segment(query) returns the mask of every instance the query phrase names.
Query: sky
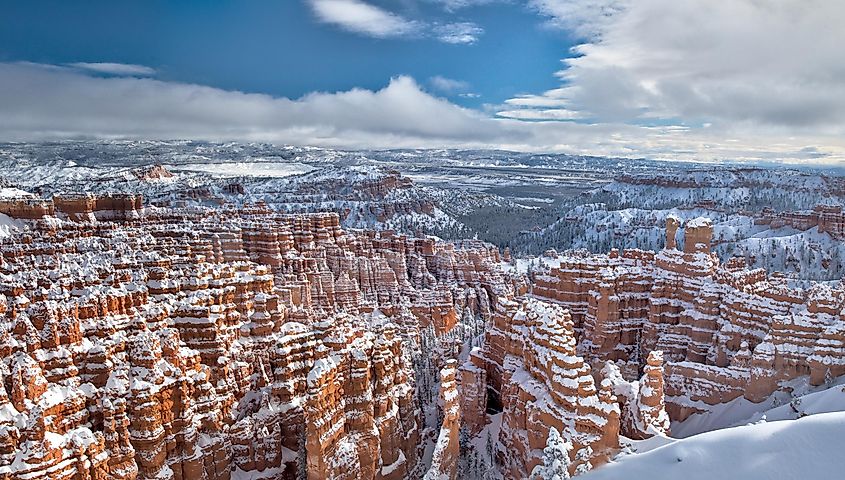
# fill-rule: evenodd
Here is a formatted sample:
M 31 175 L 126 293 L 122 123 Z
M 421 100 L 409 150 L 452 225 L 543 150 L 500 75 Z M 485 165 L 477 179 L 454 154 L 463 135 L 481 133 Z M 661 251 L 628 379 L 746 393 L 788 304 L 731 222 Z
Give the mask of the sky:
M 0 0 L 0 142 L 87 138 L 143 138 L 253 141 L 342 148 L 482 148 L 707 161 L 842 163 L 845 157 L 845 2 L 833 0 L 417 0 L 85 1 Z

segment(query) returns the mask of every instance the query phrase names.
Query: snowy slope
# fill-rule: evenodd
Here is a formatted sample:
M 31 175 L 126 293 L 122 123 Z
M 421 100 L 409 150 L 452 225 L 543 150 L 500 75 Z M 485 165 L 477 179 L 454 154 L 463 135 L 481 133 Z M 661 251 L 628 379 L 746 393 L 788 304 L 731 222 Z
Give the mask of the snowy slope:
M 25 224 L 23 221 L 14 219 L 4 214 L 0 214 L 0 238 L 4 238 L 9 237 L 12 233 L 16 231 L 25 229 Z
M 715 431 L 680 440 L 641 454 L 629 454 L 580 478 L 587 480 L 615 479 L 684 480 L 707 480 L 730 479 L 755 480 L 828 480 L 841 479 L 845 473 L 845 456 L 842 451 L 845 428 L 845 412 L 816 414 L 802 419 L 763 423 Z
M 777 392 L 761 403 L 754 403 L 740 397 L 728 403 L 711 406 L 709 412 L 692 415 L 683 422 L 672 424 L 672 435 L 676 437 L 685 437 L 708 431 L 747 424 L 758 421 L 765 415 L 768 421 L 795 419 L 801 416 L 845 410 L 845 377 L 840 377 L 834 381 L 831 387 L 811 387 L 806 384 L 806 376 L 791 382 L 794 392 L 794 397 L 782 392 Z

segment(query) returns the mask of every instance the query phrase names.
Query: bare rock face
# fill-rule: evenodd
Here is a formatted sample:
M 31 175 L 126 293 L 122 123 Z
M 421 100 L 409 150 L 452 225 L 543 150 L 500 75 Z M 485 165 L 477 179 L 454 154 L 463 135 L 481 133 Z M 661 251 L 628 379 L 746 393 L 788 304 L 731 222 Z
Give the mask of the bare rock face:
M 52 201 L 48 200 L 25 197 L 26 198 L 6 198 L 0 199 L 0 213 L 7 215 L 13 218 L 37 220 L 35 219 L 41 219 L 46 216 L 52 216 L 55 211 L 55 207 Z
M 486 423 L 487 393 L 487 379 L 486 362 L 481 349 L 477 347 L 471 351 L 468 359 L 459 369 L 461 401 L 462 422 L 470 434 L 475 435 L 481 432 Z
M 700 402 L 714 406 L 741 396 L 758 403 L 777 391 L 785 381 L 806 375 L 815 386 L 843 373 L 842 338 L 845 299 L 842 287 L 820 284 L 808 289 L 791 288 L 781 276 L 747 268 L 740 260 L 721 265 L 710 249 L 713 224 L 706 219 L 696 219 L 686 223 L 683 252 L 673 248 L 679 221 L 671 217 L 667 221 L 667 248 L 657 253 L 637 251 L 612 252 L 607 255 L 572 255 L 559 258 L 559 266 L 535 277 L 533 294 L 552 299 L 570 309 L 580 339 L 577 349 L 592 364 L 615 361 L 624 380 L 630 383 L 646 373 L 641 383 L 665 394 L 665 407 L 672 419 L 679 421 L 700 410 Z M 663 353 L 663 388 L 655 373 L 661 369 L 652 356 L 657 350 Z M 649 421 L 657 432 L 663 431 L 658 416 Z M 625 406 L 636 400 L 617 392 Z M 622 432 L 632 435 L 629 421 Z M 652 408 L 658 403 L 656 398 L 646 402 Z
M 28 231 L 11 236 L 1 247 L 0 300 L 0 478 L 225 480 L 242 477 L 267 480 L 295 478 L 396 480 L 423 476 L 422 447 L 433 440 L 421 411 L 417 381 L 423 332 L 436 332 L 428 341 L 450 345 L 431 357 L 439 368 L 454 356 L 453 330 L 468 328 L 460 320 L 489 317 L 498 298 L 512 295 L 514 286 L 500 273 L 496 249 L 480 242 L 452 245 L 386 232 L 344 232 L 337 214 L 284 215 L 258 205 L 235 209 L 170 209 L 142 206 L 140 196 L 63 195 L 50 200 L 7 201 L 1 210 L 27 222 Z M 444 430 L 449 441 L 440 464 L 454 479 L 460 421 L 454 361 L 444 373 Z M 372 196 L 401 185 L 369 185 Z
M 793 211 L 775 212 L 769 208 L 763 209 L 762 213 L 755 218 L 755 224 L 762 225 L 768 225 L 772 228 L 781 228 L 787 226 L 798 230 L 805 231 L 818 226 L 819 233 L 827 233 L 838 239 L 845 239 L 845 215 L 841 206 L 827 205 L 817 205 L 810 211 Z
M 142 181 L 155 181 L 173 178 L 175 175 L 169 171 L 162 165 L 158 164 L 147 167 L 134 169 L 133 173 L 136 177 L 138 179 Z
M 713 230 L 712 222 L 709 218 L 699 217 L 688 222 L 685 228 L 684 252 L 689 254 L 694 253 L 710 253 Z
M 678 228 L 680 227 L 681 221 L 678 217 L 673 215 L 669 215 L 666 219 L 666 232 L 665 249 L 676 249 L 677 244 L 676 240 Z
M 670 435 L 670 422 L 669 417 L 665 409 L 663 383 L 662 352 L 650 352 L 643 377 L 638 381 L 629 381 L 625 380 L 617 364 L 611 361 L 606 361 L 596 376 L 601 380 L 601 386 L 613 394 L 621 410 L 621 432 L 625 437 L 635 439 L 644 439 L 656 435 Z
M 101 220 L 118 220 L 127 221 L 139 219 L 143 206 L 143 198 L 139 195 L 116 194 L 104 196 L 97 196 L 90 194 L 78 194 L 76 195 L 62 195 L 53 197 L 53 204 L 57 214 L 76 222 L 90 222 L 95 223 Z
M 665 410 L 664 398 L 663 355 L 661 351 L 652 351 L 647 358 L 644 374 L 640 382 L 637 403 L 638 420 L 637 425 L 640 431 L 638 436 L 631 435 L 630 438 L 647 437 L 655 434 L 670 435 L 670 419 Z

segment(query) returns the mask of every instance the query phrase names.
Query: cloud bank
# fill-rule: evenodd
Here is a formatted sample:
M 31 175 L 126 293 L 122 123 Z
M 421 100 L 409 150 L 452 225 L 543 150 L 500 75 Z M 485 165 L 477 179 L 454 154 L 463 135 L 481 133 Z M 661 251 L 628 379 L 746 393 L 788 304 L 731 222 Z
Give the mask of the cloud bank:
M 317 92 L 295 99 L 219 89 L 200 85 L 161 81 L 153 78 L 90 75 L 79 69 L 27 63 L 0 63 L 0 139 L 10 141 L 31 141 L 68 138 L 128 138 L 226 140 L 257 141 L 342 148 L 499 148 L 508 150 L 699 160 L 746 160 L 829 161 L 845 159 L 843 140 L 810 135 L 783 137 L 759 132 L 740 136 L 717 128 L 648 127 L 616 123 L 535 122 L 509 118 L 494 118 L 475 110 L 463 108 L 428 92 L 409 76 L 394 77 L 382 90 L 354 89 L 335 93 Z
M 845 135 L 845 63 L 842 51 L 845 40 L 845 3 L 826 0 L 781 0 L 773 3 L 756 0 L 707 1 L 703 0 L 532 0 L 533 7 L 547 16 L 552 24 L 575 31 L 585 42 L 574 49 L 577 56 L 564 60 L 565 68 L 556 74 L 563 81 L 560 88 L 534 95 L 525 95 L 508 100 L 503 117 L 541 119 L 582 118 L 600 122 L 671 123 L 693 126 L 709 125 L 738 132 L 779 133 L 786 135 Z

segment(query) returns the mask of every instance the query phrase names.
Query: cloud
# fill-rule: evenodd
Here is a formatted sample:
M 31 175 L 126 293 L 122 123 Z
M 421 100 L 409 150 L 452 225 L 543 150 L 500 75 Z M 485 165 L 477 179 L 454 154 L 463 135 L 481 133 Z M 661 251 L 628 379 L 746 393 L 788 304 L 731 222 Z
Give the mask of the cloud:
M 635 0 L 529 0 L 528 5 L 540 13 L 548 17 L 550 25 L 566 29 L 583 38 L 594 38 L 600 35 L 614 17 L 624 11 Z
M 398 37 L 416 34 L 421 30 L 422 24 L 403 17 L 359 0 L 308 0 L 314 12 L 320 21 L 338 26 L 351 32 L 362 34 L 379 38 Z
M 479 36 L 483 34 L 484 30 L 476 24 L 469 22 L 460 22 L 433 26 L 433 31 L 436 38 L 442 42 L 454 44 L 472 44 L 476 42 Z
M 504 110 L 497 112 L 497 116 L 508 118 L 523 120 L 575 120 L 581 118 L 579 113 L 570 110 L 562 109 L 515 109 L 513 110 Z
M 233 139 L 348 147 L 383 147 L 445 143 L 494 142 L 499 135 L 514 139 L 527 136 L 526 132 L 506 131 L 499 123 L 472 110 L 465 109 L 425 93 L 412 78 L 405 76 L 393 78 L 385 88 L 375 91 L 356 89 L 335 93 L 314 92 L 298 99 L 229 91 L 200 85 L 161 81 L 149 78 L 90 76 L 75 70 L 36 64 L 0 63 L 0 137 L 8 139 L 36 140 L 49 138 L 98 137 Z
M 845 68 L 841 47 L 845 42 L 845 29 L 840 28 L 845 15 L 845 3 L 821 0 L 783 0 L 776 2 L 745 0 L 718 2 L 707 0 L 532 0 L 531 5 L 556 25 L 572 30 L 586 42 L 574 49 L 575 56 L 565 60 L 565 67 L 558 75 L 563 83 L 562 88 L 509 100 L 506 104 L 531 109 L 557 109 L 553 116 L 588 118 L 596 122 L 618 122 L 642 124 L 683 123 L 689 125 L 711 124 L 713 128 L 738 135 L 845 135 Z M 510 117 L 533 115 L 508 110 L 501 114 Z
M 440 5 L 448 12 L 454 12 L 461 9 L 473 6 L 483 5 L 500 2 L 506 2 L 510 0 L 427 0 Z
M 845 161 L 845 138 L 808 135 L 789 137 L 761 132 L 741 136 L 716 126 L 698 129 L 673 126 L 649 127 L 612 123 L 536 122 L 510 118 L 496 118 L 428 94 L 410 76 L 393 77 L 385 87 L 377 90 L 355 89 L 335 93 L 317 92 L 295 99 L 219 89 L 201 85 L 164 81 L 146 77 L 102 76 L 72 68 L 26 63 L 0 63 L 0 138 L 9 141 L 31 141 L 79 138 L 177 139 L 256 141 L 341 148 L 485 148 L 616 156 L 706 160 Z
M 470 84 L 465 81 L 452 79 L 438 75 L 429 79 L 429 82 L 434 89 L 443 93 L 449 94 L 462 93 L 467 92 L 470 88 Z
M 439 23 L 430 23 L 418 20 L 412 20 L 360 0 L 307 0 L 318 19 L 322 22 L 335 25 L 351 32 L 377 38 L 393 38 L 404 37 L 433 38 L 442 42 L 452 44 L 474 44 L 484 32 L 483 28 L 471 22 Z
M 110 75 L 127 76 L 151 76 L 157 74 L 154 69 L 146 66 L 133 64 L 111 63 L 99 63 L 78 62 L 68 64 L 68 66 L 92 72 Z

